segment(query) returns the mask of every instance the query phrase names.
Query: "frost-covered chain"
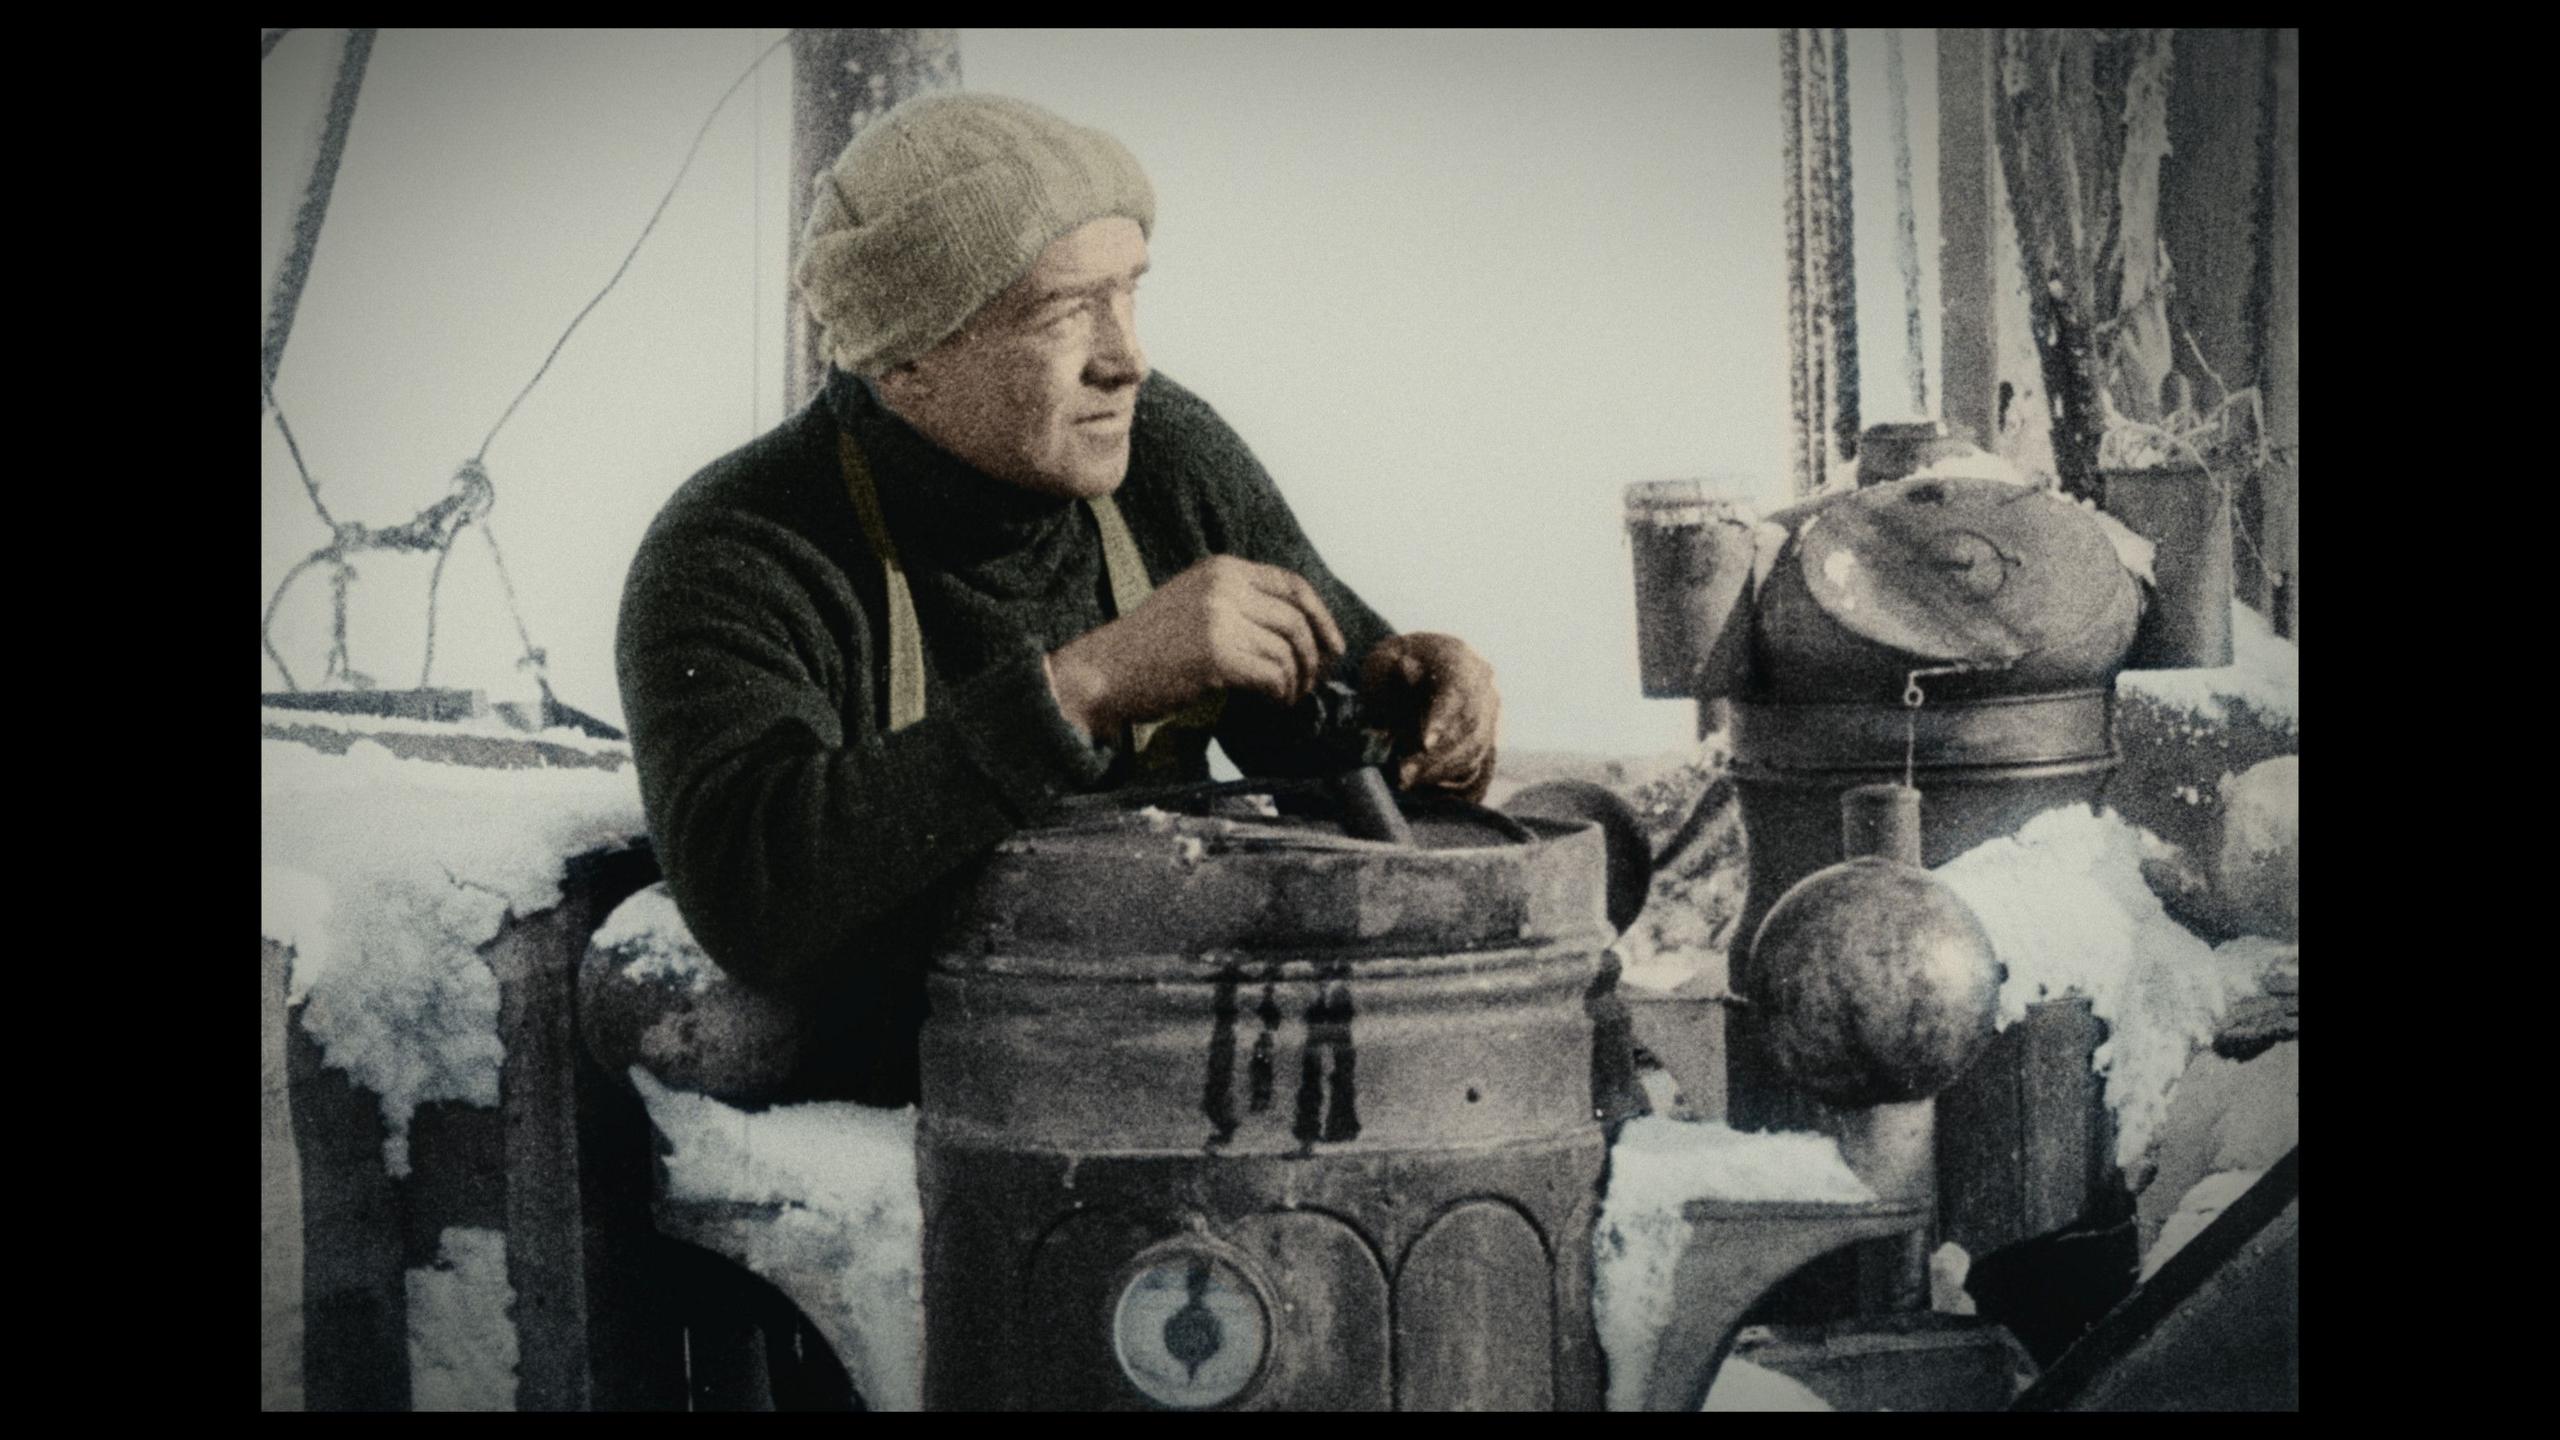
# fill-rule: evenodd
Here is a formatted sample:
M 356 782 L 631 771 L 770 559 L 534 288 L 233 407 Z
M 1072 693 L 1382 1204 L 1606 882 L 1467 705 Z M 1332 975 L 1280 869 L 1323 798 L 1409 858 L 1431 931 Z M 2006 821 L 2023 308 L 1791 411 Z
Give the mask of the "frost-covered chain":
M 300 688 L 272 643 L 272 624 L 286 592 L 312 566 L 325 563 L 333 566 L 333 644 L 324 668 L 324 680 L 343 676 L 363 689 L 370 683 L 350 666 L 347 650 L 346 627 L 349 584 L 356 577 L 348 556 L 365 551 L 435 552 L 438 556 L 436 571 L 439 580 L 445 558 L 462 528 L 484 519 L 495 504 L 494 483 L 477 461 L 466 461 L 458 468 L 450 493 L 399 525 L 380 528 L 334 520 L 319 499 L 315 482 L 303 471 L 313 503 L 332 530 L 332 538 L 289 571 L 273 593 L 262 620 L 262 643 L 291 690 Z M 431 584 L 429 615 L 429 657 L 432 662 L 434 598 Z M 281 426 L 283 417 L 280 407 L 275 412 Z M 297 448 L 295 458 L 298 470 L 302 466 Z

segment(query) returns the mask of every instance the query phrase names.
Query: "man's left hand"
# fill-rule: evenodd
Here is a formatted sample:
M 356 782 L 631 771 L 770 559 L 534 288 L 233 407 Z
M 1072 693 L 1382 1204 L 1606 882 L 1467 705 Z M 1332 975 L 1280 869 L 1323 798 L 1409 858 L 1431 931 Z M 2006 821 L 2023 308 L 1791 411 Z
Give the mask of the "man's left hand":
M 1414 633 L 1388 636 L 1373 648 L 1362 665 L 1363 705 L 1373 714 L 1386 718 L 1395 730 L 1399 757 L 1395 778 L 1400 789 L 1436 789 L 1473 802 L 1481 800 L 1494 776 L 1500 702 L 1491 664 L 1459 637 L 1444 634 Z

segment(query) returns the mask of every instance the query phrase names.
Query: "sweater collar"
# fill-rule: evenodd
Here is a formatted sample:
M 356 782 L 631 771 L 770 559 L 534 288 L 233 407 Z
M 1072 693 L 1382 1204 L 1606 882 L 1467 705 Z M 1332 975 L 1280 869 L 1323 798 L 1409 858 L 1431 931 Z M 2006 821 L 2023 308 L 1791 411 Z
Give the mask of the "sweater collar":
M 900 551 L 929 554 L 948 564 L 964 565 L 1013 555 L 1054 536 L 1075 502 L 1044 494 L 992 477 L 934 444 L 884 403 L 868 380 L 831 369 L 826 395 L 831 412 L 862 448 L 880 495 L 884 518 Z

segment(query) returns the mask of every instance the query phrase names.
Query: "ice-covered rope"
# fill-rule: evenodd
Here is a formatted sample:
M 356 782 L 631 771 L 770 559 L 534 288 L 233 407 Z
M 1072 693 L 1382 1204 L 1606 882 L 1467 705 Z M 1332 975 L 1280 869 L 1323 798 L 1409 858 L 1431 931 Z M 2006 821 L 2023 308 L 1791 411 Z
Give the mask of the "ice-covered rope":
M 1781 30 L 1784 191 L 1784 226 L 1786 251 L 1790 378 L 1790 472 L 1797 493 L 1809 493 L 1820 484 L 1819 449 L 1807 438 L 1818 433 L 1813 417 L 1807 265 L 1806 200 L 1802 179 L 1805 122 L 1802 83 L 1803 63 L 1799 29 L 1790 26 Z
M 618 283 L 668 207 L 719 113 L 747 80 L 795 33 L 787 30 L 740 73 L 706 115 L 667 190 L 614 274 L 568 325 L 533 376 L 507 407 L 473 456 L 460 465 L 449 494 L 401 525 L 380 529 L 336 521 L 324 504 L 269 383 L 262 383 L 262 402 L 276 419 L 315 510 L 332 531 L 332 540 L 295 565 L 277 586 L 262 616 L 262 646 L 291 690 L 301 688 L 272 641 L 272 625 L 285 595 L 300 577 L 320 563 L 333 564 L 333 643 L 323 675 L 359 678 L 346 664 L 346 590 L 354 574 L 347 555 L 366 548 L 436 553 L 428 594 L 425 654 L 418 687 L 427 688 L 431 682 L 441 581 L 453 542 L 464 527 L 480 521 L 523 652 L 521 664 L 531 669 L 545 700 L 553 699 L 547 676 L 547 652 L 533 642 L 495 535 L 485 519 L 494 505 L 496 491 L 483 461 L 498 433 L 547 372 L 577 328 Z M 271 381 L 283 343 L 271 322 L 265 381 Z M 332 127 L 340 131 L 353 102 L 350 93 L 343 105 L 333 96 Z M 351 39 L 350 66 L 359 78 L 364 60 Z M 321 207 L 325 208 L 327 185 L 316 180 Z M 307 268 L 308 246 L 297 252 Z M 366 31 L 363 48 L 369 50 L 372 32 Z
M 1806 66 L 1811 82 L 1805 88 L 1808 145 L 1803 168 L 1791 181 L 1806 191 L 1808 276 L 1808 347 L 1812 429 L 1808 436 L 1814 459 L 1809 485 L 1816 490 L 1827 481 L 1832 458 L 1831 439 L 1832 392 L 1829 359 L 1833 323 L 1830 226 L 1833 220 L 1824 178 L 1830 146 L 1830 89 L 1827 83 L 1827 45 L 1823 30 L 1808 27 L 1805 33 Z
M 1897 260 L 1903 284 L 1906 313 L 1905 374 L 1914 415 L 1926 417 L 1929 413 L 1924 368 L 1920 273 L 1917 244 L 1912 151 L 1908 123 L 1908 93 L 1903 60 L 1902 31 L 1887 28 L 1885 52 L 1895 158 L 1898 231 Z
M 1832 255 L 1834 367 L 1836 371 L 1836 413 L 1832 419 L 1842 460 L 1856 458 L 1860 433 L 1859 368 L 1855 283 L 1848 54 L 1845 29 L 1835 28 L 1830 31 L 1831 104 L 1828 182 Z
M 321 563 L 333 566 L 332 648 L 324 667 L 323 681 L 341 675 L 360 680 L 348 663 L 346 635 L 348 584 L 355 577 L 350 556 L 363 551 L 435 552 L 437 583 L 451 547 L 462 528 L 484 519 L 495 503 L 494 483 L 476 462 L 464 462 L 446 495 L 401 524 L 380 528 L 335 520 L 327 511 L 292 439 L 280 405 L 273 409 L 315 507 L 332 530 L 332 537 L 289 571 L 273 593 L 262 617 L 262 646 L 291 690 L 301 689 L 272 641 L 272 625 L 286 593 L 302 575 Z M 431 588 L 427 661 L 432 664 L 434 606 Z
M 765 61 L 788 42 L 793 32 L 788 31 L 759 54 L 724 92 L 699 127 L 671 183 L 621 263 L 602 288 L 571 321 L 535 373 L 502 414 L 472 459 L 482 461 L 497 434 L 545 375 L 579 325 L 617 285 L 673 199 L 719 112 Z

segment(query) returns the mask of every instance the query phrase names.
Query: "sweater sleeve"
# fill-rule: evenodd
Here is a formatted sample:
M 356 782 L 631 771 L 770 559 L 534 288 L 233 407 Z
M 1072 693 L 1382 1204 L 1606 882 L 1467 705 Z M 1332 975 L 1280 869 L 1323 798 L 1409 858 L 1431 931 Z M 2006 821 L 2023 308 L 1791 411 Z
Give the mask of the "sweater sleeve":
M 616 661 L 646 810 L 670 889 L 697 937 L 718 962 L 748 983 L 796 994 L 909 980 L 865 968 L 914 963 L 907 947 L 881 943 L 883 922 L 1014 830 L 1058 794 L 1097 783 L 1111 759 L 1058 714 L 1040 652 L 1031 646 L 936 696 L 924 719 L 892 734 L 879 733 L 870 626 L 850 579 L 803 536 L 767 518 L 709 505 L 666 514 L 645 539 L 625 585 Z

